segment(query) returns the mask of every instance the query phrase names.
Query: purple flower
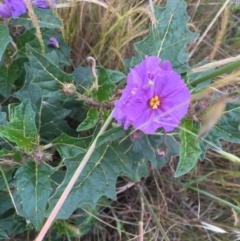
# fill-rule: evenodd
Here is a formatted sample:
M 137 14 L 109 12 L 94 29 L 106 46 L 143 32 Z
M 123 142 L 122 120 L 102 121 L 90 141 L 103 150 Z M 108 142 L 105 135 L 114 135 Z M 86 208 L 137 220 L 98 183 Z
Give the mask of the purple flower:
M 59 48 L 59 44 L 57 39 L 54 37 L 50 37 L 49 41 L 47 43 L 48 46 L 52 46 L 56 48 Z
M 27 9 L 25 4 L 23 0 L 5 0 L 5 2 L 6 6 L 10 9 L 12 17 L 15 18 L 16 18 L 21 15 L 25 13 L 26 13 Z
M 121 126 L 123 123 L 126 130 L 131 124 L 136 129 L 140 130 L 147 134 L 154 134 L 157 129 L 162 127 L 167 132 L 171 131 L 178 126 L 182 118 L 186 115 L 190 102 L 190 92 L 179 74 L 172 70 L 171 62 L 165 61 L 160 64 L 161 60 L 159 58 L 152 56 L 146 56 L 144 61 L 134 67 L 127 76 L 127 84 L 120 99 L 115 102 L 115 106 L 113 116 Z
M 0 16 L 3 18 L 10 18 L 12 15 L 10 10 L 9 7 L 5 6 L 7 5 L 5 4 L 0 3 Z
M 36 7 L 45 9 L 48 8 L 54 8 L 56 5 L 56 1 L 54 0 L 48 0 L 50 1 L 44 0 L 37 0 L 33 1 L 33 2 Z

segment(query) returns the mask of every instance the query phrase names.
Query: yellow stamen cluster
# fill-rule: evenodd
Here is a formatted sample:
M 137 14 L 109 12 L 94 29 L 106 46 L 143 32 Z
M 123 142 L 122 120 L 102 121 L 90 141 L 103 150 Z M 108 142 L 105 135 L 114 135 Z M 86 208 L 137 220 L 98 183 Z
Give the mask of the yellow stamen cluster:
M 149 104 L 152 109 L 157 109 L 160 104 L 160 101 L 158 96 L 156 95 L 154 96 L 150 99 Z

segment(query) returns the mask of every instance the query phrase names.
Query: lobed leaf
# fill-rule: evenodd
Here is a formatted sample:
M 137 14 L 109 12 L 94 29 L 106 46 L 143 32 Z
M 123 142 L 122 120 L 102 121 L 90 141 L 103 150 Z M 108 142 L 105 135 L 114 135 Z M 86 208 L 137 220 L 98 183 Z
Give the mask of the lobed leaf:
M 35 113 L 33 110 L 29 99 L 28 99 L 24 101 L 19 105 L 13 109 L 13 112 L 11 116 L 10 114 L 10 122 L 6 125 L 4 125 L 0 126 L 0 135 L 15 143 L 20 147 L 24 148 L 26 152 L 29 152 L 29 149 L 33 146 L 32 142 L 37 132 L 36 126 L 35 123 Z
M 125 176 L 135 180 L 139 180 L 143 174 L 148 175 L 148 169 L 149 163 L 145 160 L 141 159 L 141 155 L 133 152 L 129 147 L 131 147 L 131 140 L 126 140 L 125 142 L 120 144 L 116 142 L 103 144 L 98 148 L 94 152 L 84 169 L 60 211 L 57 218 L 64 219 L 68 218 L 75 209 L 88 205 L 95 207 L 100 197 L 104 195 L 112 199 L 116 199 L 116 194 L 115 190 L 116 180 L 118 176 Z M 47 213 L 49 214 L 61 195 L 66 186 L 79 165 L 85 153 L 81 153 L 71 158 L 69 157 L 64 160 L 67 168 L 67 172 L 63 181 L 49 201 L 49 209 Z
M 58 66 L 54 65 L 51 61 L 41 54 L 39 53 L 28 44 L 26 46 L 27 53 L 28 51 L 28 56 L 33 73 L 34 79 L 32 82 L 33 83 L 41 90 L 42 96 L 43 97 L 45 97 L 66 98 L 63 93 L 62 91 L 63 83 L 68 83 L 73 81 L 73 77 L 71 75 L 67 74 L 61 70 Z
M 137 52 L 142 59 L 146 55 L 150 55 L 157 56 L 161 58 L 161 60 L 167 60 L 171 61 L 174 70 L 180 73 L 188 72 L 189 67 L 185 63 L 187 60 L 188 55 L 186 47 L 187 43 L 193 39 L 197 37 L 197 35 L 188 30 L 187 25 L 190 18 L 186 13 L 187 5 L 184 0 L 168 0 L 166 7 L 154 7 L 156 20 L 157 20 L 156 26 L 153 25 L 148 36 L 143 40 L 139 42 L 134 45 Z
M 174 177 L 179 177 L 189 172 L 197 163 L 198 159 L 200 156 L 202 152 L 198 142 L 196 140 L 197 128 L 196 130 L 193 126 L 193 122 L 188 120 L 183 120 L 181 124 L 180 139 L 181 137 L 180 155 L 180 159 Z
M 86 152 L 90 142 L 91 142 L 92 138 L 93 137 L 80 138 L 82 139 L 72 137 L 65 134 L 62 134 L 61 136 L 55 139 L 52 143 L 55 145 L 56 145 L 58 151 L 62 158 L 65 158 L 74 157 L 79 154 L 81 153 L 85 153 Z
M 55 171 L 47 165 L 43 163 L 39 164 L 30 161 L 27 162 L 17 170 L 16 175 L 17 194 L 21 197 L 21 202 L 24 212 L 24 217 L 32 223 L 36 229 L 40 229 L 41 226 L 44 219 L 44 211 L 46 207 L 48 199 L 52 191 L 50 175 Z

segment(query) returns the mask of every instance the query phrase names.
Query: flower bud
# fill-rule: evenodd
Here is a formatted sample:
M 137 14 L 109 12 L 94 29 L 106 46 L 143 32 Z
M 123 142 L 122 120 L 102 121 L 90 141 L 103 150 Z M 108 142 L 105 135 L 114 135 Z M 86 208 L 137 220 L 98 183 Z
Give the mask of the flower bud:
M 76 89 L 75 85 L 71 83 L 66 83 L 68 84 L 63 84 L 63 89 L 62 89 L 65 95 L 68 96 L 75 96 L 76 94 Z

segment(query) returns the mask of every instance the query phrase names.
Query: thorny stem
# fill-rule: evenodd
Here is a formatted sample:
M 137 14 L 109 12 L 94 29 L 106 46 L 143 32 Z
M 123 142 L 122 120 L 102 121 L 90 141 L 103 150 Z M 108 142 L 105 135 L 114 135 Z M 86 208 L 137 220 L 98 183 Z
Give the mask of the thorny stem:
M 92 99 L 80 94 L 77 92 L 75 93 L 76 97 L 77 97 L 87 103 L 93 106 L 100 107 L 109 107 L 113 106 L 113 102 L 111 102 L 105 103 L 107 102 L 100 103 L 96 101 L 92 100 Z
M 97 140 L 105 131 L 111 122 L 112 120 L 112 115 L 113 111 L 111 113 L 104 124 L 100 130 L 98 134 L 92 143 L 84 157 L 78 167 L 76 171 L 72 177 L 57 203 L 51 213 L 40 232 L 35 240 L 36 241 L 42 241 L 44 237 L 51 225 L 57 215 L 59 211 L 66 199 L 74 185 L 84 168 L 93 153 L 95 149 Z

